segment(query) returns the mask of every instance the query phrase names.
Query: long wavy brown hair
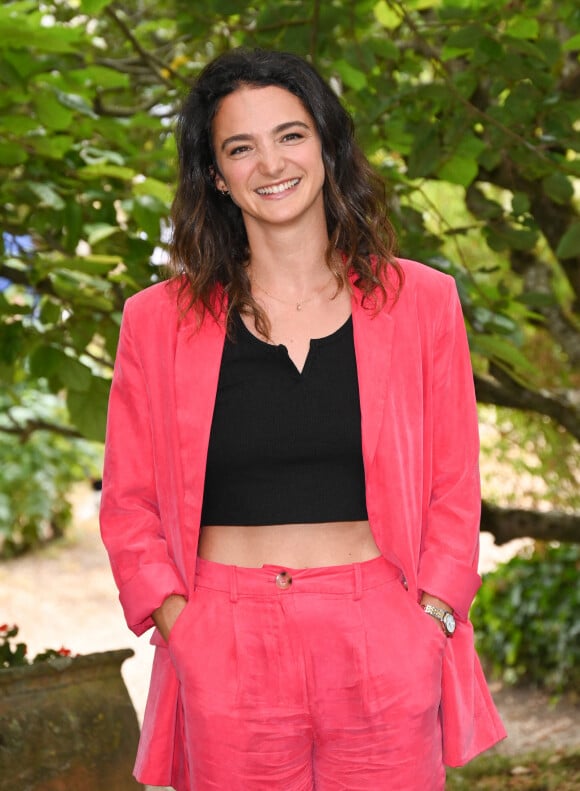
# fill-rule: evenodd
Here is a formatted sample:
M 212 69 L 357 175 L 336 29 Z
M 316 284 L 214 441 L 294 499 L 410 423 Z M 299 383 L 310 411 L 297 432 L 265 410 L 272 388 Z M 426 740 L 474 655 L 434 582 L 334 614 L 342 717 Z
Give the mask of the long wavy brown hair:
M 349 273 L 355 272 L 355 284 L 377 309 L 385 303 L 388 289 L 396 296 L 402 286 L 403 274 L 394 257 L 395 235 L 388 217 L 385 186 L 355 142 L 353 121 L 333 91 L 310 64 L 299 56 L 285 52 L 239 48 L 220 55 L 203 69 L 185 100 L 178 118 L 176 133 L 179 163 L 179 181 L 172 207 L 173 236 L 170 245 L 170 273 L 180 277 L 179 297 L 183 310 L 197 309 L 201 319 L 206 311 L 218 319 L 227 303 L 229 329 L 233 310 L 253 315 L 258 332 L 269 338 L 269 322 L 264 312 L 253 298 L 247 270 L 250 252 L 242 213 L 229 197 L 219 192 L 214 184 L 217 166 L 212 143 L 212 124 L 222 99 L 242 86 L 257 87 L 278 86 L 297 96 L 313 119 L 320 137 L 325 174 L 323 193 L 329 241 L 325 256 L 329 269 L 336 274 L 338 288 L 344 287 Z M 338 271 L 336 250 L 341 253 Z

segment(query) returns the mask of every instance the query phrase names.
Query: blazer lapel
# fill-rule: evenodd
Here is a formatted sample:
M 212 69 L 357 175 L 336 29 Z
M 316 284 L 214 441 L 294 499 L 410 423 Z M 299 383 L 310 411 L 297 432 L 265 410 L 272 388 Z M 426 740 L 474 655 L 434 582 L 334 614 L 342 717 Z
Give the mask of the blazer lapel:
M 184 500 L 187 525 L 195 528 L 187 532 L 197 538 L 197 529 L 201 512 L 207 453 L 222 354 L 225 338 L 225 328 L 223 320 L 219 322 L 207 315 L 199 328 L 191 311 L 183 321 L 178 331 L 175 364 L 176 412 L 178 439 L 184 487 Z M 188 549 L 197 552 L 197 546 Z
M 369 469 L 374 457 L 384 412 L 392 353 L 392 345 L 395 321 L 386 308 L 377 313 L 362 306 L 359 292 L 354 288 L 352 309 L 354 340 L 358 377 L 361 413 L 362 446 L 365 469 Z

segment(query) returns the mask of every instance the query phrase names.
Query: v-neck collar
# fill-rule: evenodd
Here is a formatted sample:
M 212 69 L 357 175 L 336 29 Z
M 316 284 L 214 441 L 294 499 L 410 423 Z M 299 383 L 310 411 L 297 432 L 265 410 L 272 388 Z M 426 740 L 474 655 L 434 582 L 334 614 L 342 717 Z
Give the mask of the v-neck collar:
M 235 323 L 236 333 L 240 332 L 242 339 L 258 348 L 264 349 L 266 353 L 283 354 L 298 377 L 303 378 L 310 366 L 312 358 L 318 350 L 329 344 L 340 340 L 345 333 L 352 327 L 352 315 L 350 314 L 345 321 L 334 331 L 326 336 L 315 338 L 311 338 L 309 342 L 309 350 L 302 369 L 298 368 L 290 356 L 286 345 L 282 344 L 274 344 L 260 338 L 248 328 L 240 314 L 235 312 Z

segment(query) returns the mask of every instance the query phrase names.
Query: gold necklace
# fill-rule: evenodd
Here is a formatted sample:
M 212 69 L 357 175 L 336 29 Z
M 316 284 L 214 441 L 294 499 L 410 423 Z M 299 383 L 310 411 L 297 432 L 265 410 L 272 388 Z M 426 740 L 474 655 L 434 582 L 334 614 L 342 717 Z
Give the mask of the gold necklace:
M 295 302 L 290 302 L 275 296 L 268 291 L 256 281 L 252 280 L 253 286 L 257 288 L 272 299 L 282 304 L 290 306 L 295 306 L 296 311 L 301 311 L 303 306 L 319 297 L 336 276 L 334 272 L 330 279 L 317 291 L 311 297 Z

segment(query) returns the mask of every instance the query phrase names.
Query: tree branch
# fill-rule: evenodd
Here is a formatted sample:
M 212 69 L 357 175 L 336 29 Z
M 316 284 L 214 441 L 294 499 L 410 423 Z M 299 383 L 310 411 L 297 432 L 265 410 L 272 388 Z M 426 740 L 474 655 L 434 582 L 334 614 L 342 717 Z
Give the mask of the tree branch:
M 115 12 L 111 6 L 107 6 L 104 10 L 105 14 L 111 18 L 141 57 L 144 63 L 148 65 L 150 69 L 161 82 L 167 86 L 171 86 L 170 80 L 165 76 L 164 71 L 171 77 L 185 85 L 190 83 L 170 66 L 162 62 L 153 54 L 144 49 L 125 23 Z
M 580 441 L 580 394 L 576 391 L 568 391 L 565 395 L 559 396 L 543 391 L 534 391 L 527 389 L 505 376 L 501 382 L 496 378 L 475 375 L 475 389 L 478 402 L 528 411 L 533 411 L 551 418 L 568 430 L 573 437 Z
M 41 420 L 30 420 L 23 424 L 15 424 L 8 426 L 0 424 L 0 433 L 15 435 L 19 437 L 21 442 L 26 442 L 35 431 L 46 431 L 66 437 L 82 439 L 83 435 L 79 431 L 74 428 Z
M 493 535 L 497 544 L 501 545 L 518 538 L 531 538 L 536 540 L 580 543 L 580 514 L 572 514 L 556 511 L 543 512 L 516 508 L 502 508 L 484 501 L 482 505 L 482 511 L 480 529 Z
M 317 43 L 319 31 L 320 15 L 320 0 L 314 0 L 314 4 L 312 16 L 310 42 L 310 56 L 312 64 L 316 65 L 317 59 Z
M 101 116 L 130 118 L 138 114 L 143 112 L 147 113 L 162 100 L 156 97 L 138 105 L 127 107 L 111 105 L 105 105 L 101 94 L 97 93 L 93 103 L 93 108 L 96 113 Z M 163 115 L 171 116 L 175 115 L 174 110 Z

